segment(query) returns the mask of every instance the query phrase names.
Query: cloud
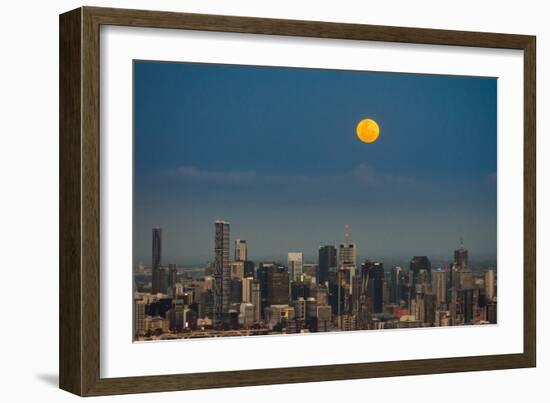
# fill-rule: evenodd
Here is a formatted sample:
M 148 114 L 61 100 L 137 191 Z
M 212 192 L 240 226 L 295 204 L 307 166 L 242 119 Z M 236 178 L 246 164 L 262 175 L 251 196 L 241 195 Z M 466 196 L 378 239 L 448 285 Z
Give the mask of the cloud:
M 200 169 L 192 166 L 182 166 L 170 170 L 165 173 L 169 176 L 191 181 L 195 181 L 204 184 L 222 185 L 223 184 L 240 184 L 244 185 L 279 186 L 303 186 L 307 185 L 314 186 L 325 186 L 328 184 L 334 184 L 335 186 L 350 185 L 357 185 L 360 187 L 378 187 L 386 185 L 399 185 L 414 184 L 413 179 L 403 176 L 399 176 L 381 172 L 369 165 L 365 164 L 360 164 L 350 171 L 341 174 L 320 176 L 304 175 L 260 175 L 253 171 L 212 171 Z
M 360 164 L 352 170 L 351 176 L 360 184 L 366 187 L 370 187 L 389 184 L 392 185 L 397 185 L 414 184 L 414 180 L 408 177 L 389 174 L 380 172 L 371 166 L 364 164 Z
M 256 173 L 252 171 L 209 171 L 203 170 L 190 166 L 183 166 L 167 171 L 167 174 L 171 176 L 175 176 L 186 179 L 203 181 L 208 182 L 222 182 L 228 183 L 243 182 L 247 182 L 257 177 Z

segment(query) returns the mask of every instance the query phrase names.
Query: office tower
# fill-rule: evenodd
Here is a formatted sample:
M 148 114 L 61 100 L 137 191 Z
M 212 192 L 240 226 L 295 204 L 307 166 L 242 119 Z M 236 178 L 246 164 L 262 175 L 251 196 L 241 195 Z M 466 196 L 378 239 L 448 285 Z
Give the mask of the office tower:
M 146 332 L 145 319 L 146 302 L 141 300 L 134 300 L 134 324 L 135 332 L 134 337 L 137 338 L 137 336 L 144 334 Z
M 457 265 L 458 266 L 458 270 L 460 270 L 464 271 L 468 269 L 468 250 L 465 249 L 461 239 L 461 243 L 460 248 L 454 251 L 454 261 Z
M 339 245 L 338 266 L 338 284 L 341 284 L 337 291 L 341 292 L 337 299 L 341 302 L 338 307 L 341 308 L 337 311 L 338 317 L 344 313 L 350 313 L 353 307 L 351 298 L 353 277 L 355 276 L 356 268 L 356 258 L 357 252 L 355 244 L 346 242 Z M 347 234 L 345 238 L 349 238 Z
M 410 263 L 410 273 L 412 277 L 412 285 L 414 289 L 417 284 L 422 284 L 424 281 L 431 284 L 431 263 L 427 257 L 428 256 L 414 256 Z
M 244 277 L 255 277 L 255 265 L 253 261 L 246 260 L 244 263 Z
M 303 252 L 288 252 L 288 269 L 292 280 L 295 281 L 299 279 L 303 273 Z
M 267 276 L 267 306 L 271 305 L 288 304 L 289 300 L 289 275 L 288 270 L 286 267 L 279 265 L 272 265 L 268 271 Z
M 486 312 L 486 317 L 488 322 L 492 324 L 496 324 L 497 322 L 497 306 L 496 302 L 490 302 L 485 306 Z
M 155 269 L 161 267 L 162 244 L 162 230 L 159 226 L 152 229 L 152 268 Z
M 310 297 L 311 295 L 311 284 L 310 282 L 306 280 L 307 281 L 298 280 L 300 281 L 294 281 L 291 285 L 291 300 L 296 300 L 300 298 L 304 298 L 305 299 Z
M 457 271 L 458 283 L 458 289 L 462 290 L 463 289 L 472 289 L 474 280 L 473 278 L 473 274 L 469 269 L 465 269 L 463 270 L 461 269 Z
M 274 304 L 276 305 L 271 305 L 265 309 L 265 318 L 268 323 L 272 328 L 280 324 L 284 326 L 295 317 L 294 308 L 286 304 Z
M 168 277 L 166 268 L 162 267 L 160 267 L 156 272 L 156 281 L 158 289 L 157 293 L 161 293 L 165 294 L 167 293 L 168 283 Z M 152 278 L 155 279 L 155 277 Z
M 383 313 L 383 304 L 384 276 L 383 264 L 380 262 L 371 262 L 367 261 L 362 264 L 361 275 L 367 291 L 368 300 L 370 301 L 371 313 Z
M 235 262 L 230 262 L 230 274 L 231 278 L 237 278 L 242 279 L 244 276 L 245 261 L 233 261 Z
M 275 264 L 271 263 L 260 263 L 259 267 L 257 271 L 257 279 L 260 285 L 261 299 L 260 297 L 261 302 L 260 311 L 263 319 L 265 313 L 265 309 L 268 305 L 267 304 L 267 292 L 268 274 L 269 268 Z
M 432 293 L 427 293 L 424 295 L 425 303 L 425 323 L 430 324 L 428 325 L 433 326 L 435 322 L 436 318 L 436 312 L 435 305 L 436 296 Z
M 426 315 L 426 307 L 425 294 L 422 292 L 416 294 L 415 299 L 414 309 L 413 311 L 416 318 L 418 320 L 422 323 L 425 323 Z
M 171 309 L 168 313 L 169 325 L 171 332 L 181 332 L 185 327 L 185 316 L 184 318 L 185 305 L 183 300 L 179 300 L 175 299 L 177 300 L 173 300 Z
M 242 280 L 242 302 L 245 303 L 251 303 L 251 283 L 255 280 L 251 277 L 244 277 Z
M 318 262 L 318 271 L 319 269 L 318 278 L 318 284 L 324 284 L 328 281 L 329 273 L 329 269 L 337 267 L 336 252 L 336 248 L 332 245 L 327 245 L 319 247 Z
M 229 310 L 230 296 L 230 279 L 229 248 L 230 224 L 224 221 L 215 221 L 215 240 L 214 283 L 214 321 L 217 325 L 223 322 Z
M 234 260 L 237 261 L 243 261 L 243 262 L 247 260 L 247 244 L 246 240 L 236 239 L 235 241 Z
M 322 305 L 328 305 L 329 303 L 329 294 L 328 287 L 324 285 L 317 285 L 314 290 L 312 287 L 311 293 L 314 298 Z
M 289 278 L 288 271 L 286 267 L 276 263 L 260 263 L 257 274 L 260 285 L 261 297 L 261 314 L 265 315 L 265 308 L 273 304 L 287 304 L 289 300 Z
M 164 318 L 160 316 L 156 316 L 151 319 L 151 323 L 150 328 L 152 330 L 156 333 L 167 333 L 169 330 L 169 319 Z
M 487 302 L 491 302 L 494 300 L 495 294 L 495 271 L 491 269 L 485 273 L 485 294 Z
M 330 306 L 326 305 L 317 305 L 316 322 L 316 331 L 321 332 L 326 332 L 331 331 L 332 323 L 331 319 L 332 315 L 332 311 Z
M 164 280 L 165 272 L 161 267 L 162 245 L 162 229 L 157 227 L 152 229 L 152 294 L 161 293 L 166 293 L 165 281 L 166 282 L 165 278 Z
M 239 309 L 240 307 L 239 319 L 238 317 L 239 323 L 239 324 L 245 328 L 247 328 L 251 327 L 254 323 L 254 305 L 251 303 L 241 303 Z
M 464 289 L 460 291 L 461 311 L 464 324 L 470 324 L 473 319 L 473 289 Z
M 403 283 L 403 269 L 399 266 L 394 266 L 391 271 L 390 295 L 390 302 L 395 304 L 399 302 L 401 298 L 401 294 L 400 290 Z
M 316 322 L 315 320 L 317 313 L 318 302 L 314 298 L 311 297 L 306 299 L 306 323 L 311 330 L 311 326 L 316 326 Z
M 304 264 L 303 265 L 303 274 L 309 277 L 313 283 L 317 283 L 318 273 L 318 264 L 306 263 Z
M 357 253 L 356 248 L 356 244 L 352 243 L 341 243 L 339 246 L 339 250 L 338 263 L 340 267 L 346 266 L 347 267 L 356 267 L 356 259 Z
M 241 279 L 237 277 L 235 277 L 230 279 L 230 303 L 240 303 L 242 302 L 243 290 L 243 284 Z
M 251 302 L 254 306 L 254 323 L 260 322 L 261 316 L 261 299 L 260 282 L 257 280 L 253 280 L 250 285 L 250 290 Z
M 209 289 L 202 292 L 200 296 L 199 313 L 199 317 L 203 318 L 207 317 L 212 319 L 214 310 L 214 294 L 212 289 Z
M 168 269 L 168 287 L 172 287 L 177 283 L 178 279 L 178 275 L 177 268 L 176 264 L 169 264 Z
M 295 315 L 295 320 L 297 321 L 301 321 L 305 323 L 306 315 L 306 300 L 301 297 L 292 301 L 291 305 L 294 309 Z
M 438 309 L 447 302 L 447 285 L 446 272 L 444 268 L 438 268 L 432 272 L 432 290 L 435 295 L 435 302 Z

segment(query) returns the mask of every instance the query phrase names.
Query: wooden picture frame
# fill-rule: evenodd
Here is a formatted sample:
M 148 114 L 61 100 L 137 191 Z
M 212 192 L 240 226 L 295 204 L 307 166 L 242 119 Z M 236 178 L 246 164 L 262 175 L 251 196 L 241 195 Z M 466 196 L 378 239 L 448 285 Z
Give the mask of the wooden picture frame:
M 181 390 L 380 377 L 532 367 L 536 366 L 536 289 L 535 285 L 536 259 L 536 202 L 535 143 L 536 84 L 535 72 L 535 36 L 318 22 L 102 8 L 83 7 L 60 15 L 60 345 L 60 388 L 78 395 L 86 396 Z M 524 286 L 524 348 L 522 354 L 513 354 L 350 364 L 220 372 L 212 373 L 181 374 L 119 378 L 100 378 L 99 256 L 100 232 L 99 112 L 100 108 L 99 85 L 99 38 L 101 25 L 112 25 L 327 38 L 524 50 L 524 56 Z

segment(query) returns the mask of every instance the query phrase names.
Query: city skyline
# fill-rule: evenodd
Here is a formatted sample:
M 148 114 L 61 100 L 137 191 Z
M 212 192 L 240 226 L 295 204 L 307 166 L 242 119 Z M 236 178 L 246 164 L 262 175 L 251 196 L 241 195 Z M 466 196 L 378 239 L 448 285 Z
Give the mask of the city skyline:
M 384 268 L 384 262 L 367 259 L 361 262 L 357 257 L 357 245 L 350 241 L 347 225 L 345 240 L 335 245 L 324 245 L 319 248 L 317 264 L 304 263 L 303 252 L 287 252 L 287 264 L 276 262 L 255 262 L 248 260 L 248 241 L 238 238 L 231 239 L 231 223 L 217 219 L 214 223 L 214 261 L 208 263 L 198 278 L 179 272 L 176 263 L 162 264 L 162 227 L 152 227 L 150 272 L 139 266 L 134 275 L 134 338 L 141 341 L 191 338 L 241 336 L 341 331 L 394 329 L 466 325 L 484 325 L 497 323 L 496 297 L 497 293 L 496 267 L 486 267 L 482 273 L 474 272 L 470 266 L 470 255 L 462 240 L 453 253 L 453 264 L 449 267 L 434 267 L 428 256 L 416 255 L 410 258 L 409 267 L 393 266 L 388 272 Z M 231 257 L 232 240 L 235 248 Z
M 344 224 L 351 224 L 351 238 L 363 247 L 359 254 L 389 257 L 398 250 L 403 257 L 419 251 L 439 258 L 462 237 L 468 239 L 471 252 L 483 260 L 496 259 L 496 78 L 465 77 L 267 67 L 135 61 L 135 98 L 134 261 L 146 261 L 149 247 L 147 228 L 162 226 L 168 239 L 164 247 L 165 255 L 183 265 L 200 264 L 213 258 L 209 247 L 212 222 L 219 217 L 237 223 L 236 236 L 255 240 L 253 259 L 282 258 L 291 248 L 301 248 L 307 256 L 320 245 L 342 237 Z M 373 147 L 359 143 L 354 132 L 356 123 L 367 114 L 377 118 L 381 126 L 381 136 Z M 310 234 L 317 234 L 319 239 L 313 240 Z
M 497 324 L 497 215 L 496 78 L 193 63 L 168 63 L 139 60 L 134 62 L 133 292 L 134 340 L 143 341 L 188 338 L 217 337 Z

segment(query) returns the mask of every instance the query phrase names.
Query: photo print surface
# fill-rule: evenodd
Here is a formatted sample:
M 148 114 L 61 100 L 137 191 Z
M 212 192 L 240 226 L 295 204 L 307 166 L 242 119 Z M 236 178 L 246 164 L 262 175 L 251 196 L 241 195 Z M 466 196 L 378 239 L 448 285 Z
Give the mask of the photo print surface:
M 135 60 L 134 64 L 133 299 L 135 341 L 297 334 L 343 331 L 381 331 L 392 329 L 496 324 L 497 313 L 497 78 L 195 63 L 179 63 Z

